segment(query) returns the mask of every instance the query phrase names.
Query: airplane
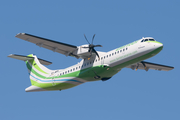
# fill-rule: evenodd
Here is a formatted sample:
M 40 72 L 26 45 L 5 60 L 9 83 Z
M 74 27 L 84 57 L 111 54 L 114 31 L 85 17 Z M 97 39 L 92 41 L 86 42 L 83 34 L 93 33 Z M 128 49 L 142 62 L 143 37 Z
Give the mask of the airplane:
M 65 55 L 66 56 L 71 56 L 82 60 L 78 63 L 65 69 L 51 70 L 43 65 L 49 65 L 53 63 L 39 58 L 38 59 L 36 55 L 32 54 L 25 56 L 23 55 L 11 54 L 7 57 L 14 58 L 20 60 L 25 61 L 28 70 L 31 83 L 31 86 L 25 89 L 26 92 L 45 91 L 63 90 L 68 89 L 87 82 L 100 80 L 104 81 L 108 80 L 124 68 L 130 68 L 133 70 L 141 69 L 147 71 L 150 69 L 155 70 L 164 71 L 168 71 L 174 69 L 174 67 L 163 65 L 148 62 L 144 61 L 144 60 L 154 56 L 160 52 L 163 48 L 163 44 L 157 41 L 151 37 L 145 37 L 123 46 L 112 50 L 107 52 L 101 52 L 94 49 L 96 47 L 102 47 L 102 45 L 94 45 L 93 43 L 95 35 L 92 38 L 92 43 L 89 42 L 85 35 L 84 36 L 86 40 L 89 44 L 82 45 L 80 46 L 76 46 L 56 41 L 40 37 L 25 33 L 20 33 L 15 36 L 16 37 L 26 41 L 36 44 L 37 46 L 45 48 Z

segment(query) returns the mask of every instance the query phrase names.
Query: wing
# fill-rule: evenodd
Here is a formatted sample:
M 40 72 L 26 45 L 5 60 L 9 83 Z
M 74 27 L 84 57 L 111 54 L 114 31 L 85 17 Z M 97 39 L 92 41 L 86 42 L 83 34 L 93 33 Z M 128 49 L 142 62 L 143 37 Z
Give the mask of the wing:
M 150 69 L 162 71 L 168 71 L 174 69 L 174 67 L 163 65 L 153 63 L 142 61 L 142 62 L 135 64 L 133 64 L 129 66 L 126 67 L 129 68 L 133 69 L 133 70 L 137 68 L 138 65 L 138 69 L 142 69 L 148 71 Z
M 55 41 L 40 37 L 32 35 L 25 33 L 20 33 L 16 35 L 16 37 L 24 40 L 35 44 L 39 46 L 53 51 L 56 52 L 63 54 L 67 56 L 72 56 L 78 58 L 80 57 L 72 53 L 78 49 L 77 46 L 71 45 L 64 43 Z

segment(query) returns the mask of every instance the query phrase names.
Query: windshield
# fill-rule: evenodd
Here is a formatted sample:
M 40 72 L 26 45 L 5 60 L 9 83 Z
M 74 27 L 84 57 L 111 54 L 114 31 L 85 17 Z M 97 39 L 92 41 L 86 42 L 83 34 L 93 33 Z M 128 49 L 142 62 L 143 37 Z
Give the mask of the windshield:
M 156 41 L 153 39 L 144 39 L 140 42 L 152 41 Z

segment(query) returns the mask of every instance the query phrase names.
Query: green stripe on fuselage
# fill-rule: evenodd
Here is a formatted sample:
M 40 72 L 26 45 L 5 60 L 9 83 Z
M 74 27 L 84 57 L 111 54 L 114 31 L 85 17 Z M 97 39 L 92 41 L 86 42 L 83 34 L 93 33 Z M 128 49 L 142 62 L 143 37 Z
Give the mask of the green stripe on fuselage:
M 69 83 L 52 83 L 54 82 L 50 83 L 39 83 L 35 81 L 31 80 L 31 84 L 32 82 L 34 87 L 35 86 L 48 90 L 62 90 L 70 88 L 77 86 L 78 85 L 76 85 Z

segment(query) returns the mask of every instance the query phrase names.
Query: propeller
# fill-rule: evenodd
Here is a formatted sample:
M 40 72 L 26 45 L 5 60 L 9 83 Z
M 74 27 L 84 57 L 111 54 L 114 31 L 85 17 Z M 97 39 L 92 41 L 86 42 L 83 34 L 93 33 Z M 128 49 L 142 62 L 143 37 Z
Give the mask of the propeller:
M 92 52 L 94 52 L 98 57 L 99 59 L 99 54 L 97 52 L 94 48 L 95 47 L 102 47 L 102 45 L 94 45 L 93 43 L 95 35 L 96 34 L 93 35 L 91 45 L 90 43 L 86 37 L 85 33 L 84 36 L 86 40 L 89 44 L 89 46 L 87 47 L 82 47 L 85 48 L 89 48 L 89 51 L 92 56 Z

